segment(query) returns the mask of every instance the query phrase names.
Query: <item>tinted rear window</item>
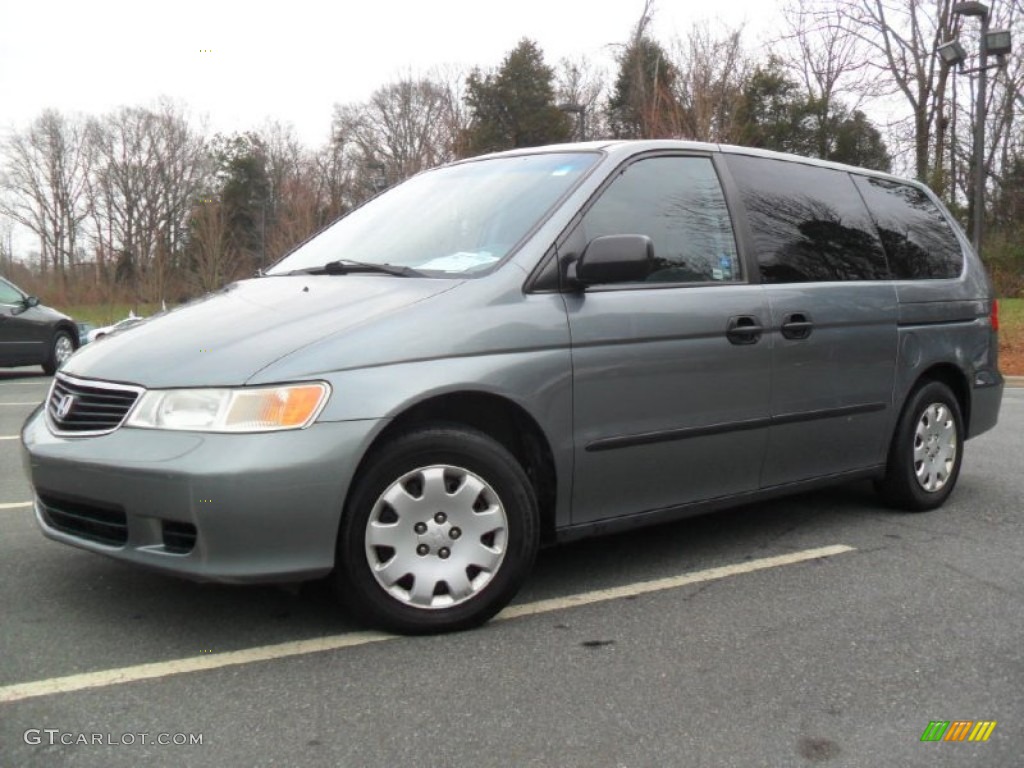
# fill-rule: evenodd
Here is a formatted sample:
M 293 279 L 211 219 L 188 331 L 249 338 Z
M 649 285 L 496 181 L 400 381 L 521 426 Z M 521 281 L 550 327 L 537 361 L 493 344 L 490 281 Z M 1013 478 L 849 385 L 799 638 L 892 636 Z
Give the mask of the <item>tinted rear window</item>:
M 947 220 L 932 200 L 921 190 L 911 185 L 873 178 L 857 176 L 855 180 L 876 222 L 895 279 L 934 279 L 959 277 L 963 267 L 963 255 L 960 245 Z
M 779 160 L 731 155 L 727 160 L 744 202 L 755 243 L 762 281 L 768 283 L 868 280 L 888 279 L 889 275 L 884 253 L 873 222 L 851 178 L 846 172 Z

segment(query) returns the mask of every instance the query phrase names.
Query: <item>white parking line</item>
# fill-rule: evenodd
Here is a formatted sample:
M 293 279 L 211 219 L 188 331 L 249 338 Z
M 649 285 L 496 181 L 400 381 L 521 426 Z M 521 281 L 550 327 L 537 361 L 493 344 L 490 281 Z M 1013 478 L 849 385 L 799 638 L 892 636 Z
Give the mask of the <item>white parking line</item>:
M 39 401 L 23 402 L 0 402 L 0 406 L 33 406 L 38 405 L 43 401 Z
M 0 702 L 12 702 L 30 698 L 102 687 L 187 673 L 359 646 L 398 638 L 398 636 L 377 632 L 355 632 L 345 634 L 257 647 L 241 650 L 80 674 L 0 687 Z M 649 581 L 508 607 L 492 621 L 496 622 L 676 588 L 692 584 L 716 580 L 731 576 L 833 556 L 855 550 L 847 545 L 835 545 L 776 556 Z
M 0 503 L 0 511 L 15 509 L 29 508 L 33 506 L 33 502 L 29 501 L 29 502 L 4 503 Z
M 537 614 L 676 588 L 696 583 L 711 581 L 770 568 L 799 563 L 853 551 L 853 547 L 845 545 L 834 545 L 826 547 L 807 550 L 704 570 L 656 580 L 635 583 L 613 588 L 507 607 L 497 618 L 508 619 Z
M 15 440 L 19 439 L 19 435 L 0 435 L 0 441 L 4 441 Z

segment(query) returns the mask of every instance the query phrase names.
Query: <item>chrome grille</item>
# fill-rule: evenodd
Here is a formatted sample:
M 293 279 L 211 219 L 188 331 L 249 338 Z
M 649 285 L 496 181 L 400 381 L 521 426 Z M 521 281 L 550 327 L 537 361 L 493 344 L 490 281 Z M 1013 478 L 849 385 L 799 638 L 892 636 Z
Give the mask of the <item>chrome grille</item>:
M 63 374 L 56 374 L 47 402 L 47 413 L 52 427 L 59 433 L 84 436 L 111 432 L 120 426 L 143 390 L 127 385 L 80 379 Z

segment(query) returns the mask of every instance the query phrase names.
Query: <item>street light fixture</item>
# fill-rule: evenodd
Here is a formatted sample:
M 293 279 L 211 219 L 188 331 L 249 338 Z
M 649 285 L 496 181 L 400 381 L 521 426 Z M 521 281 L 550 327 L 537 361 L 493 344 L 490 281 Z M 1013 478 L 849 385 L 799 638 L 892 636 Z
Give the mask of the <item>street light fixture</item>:
M 967 56 L 963 46 L 955 39 L 938 46 L 936 52 L 946 67 L 956 67 L 961 74 L 978 73 L 978 87 L 974 134 L 973 161 L 975 166 L 974 193 L 972 197 L 973 213 L 971 227 L 975 251 L 981 255 L 985 187 L 986 183 L 985 136 L 987 85 L 987 71 L 992 68 L 1000 67 L 1004 64 L 1005 56 L 1011 52 L 1011 36 L 1009 30 L 989 30 L 989 7 L 979 1 L 971 0 L 954 4 L 951 11 L 954 15 L 966 17 L 979 17 L 981 26 L 979 45 L 979 61 L 977 67 L 970 69 L 964 68 Z M 989 55 L 997 56 L 997 63 L 991 66 L 988 62 Z
M 945 66 L 952 67 L 962 67 L 967 58 L 967 54 L 965 50 L 958 40 L 952 40 L 941 45 L 937 48 L 937 52 Z
M 989 9 L 984 3 L 973 1 L 955 3 L 952 9 L 953 15 L 970 16 L 978 16 L 984 18 L 988 17 L 989 13 Z
M 985 43 L 985 47 L 990 55 L 994 55 L 1001 57 L 1010 53 L 1012 48 L 1011 41 L 1011 32 L 1008 30 L 993 30 L 986 33 Z

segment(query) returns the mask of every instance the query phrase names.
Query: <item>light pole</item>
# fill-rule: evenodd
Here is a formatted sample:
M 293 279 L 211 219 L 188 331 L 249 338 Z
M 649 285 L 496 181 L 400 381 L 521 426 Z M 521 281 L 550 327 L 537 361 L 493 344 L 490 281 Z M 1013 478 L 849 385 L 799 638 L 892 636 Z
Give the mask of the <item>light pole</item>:
M 375 195 L 380 193 L 386 189 L 388 185 L 386 170 L 385 164 L 379 162 L 369 163 L 368 168 L 375 172 L 370 181 Z
M 567 113 L 577 115 L 577 129 L 579 134 L 578 141 L 586 141 L 585 128 L 585 120 L 586 106 L 578 103 L 563 103 L 557 105 L 560 110 Z
M 985 188 L 986 184 L 985 135 L 987 88 L 987 72 L 990 68 L 1003 66 L 1006 54 L 1011 51 L 1011 36 L 1008 30 L 989 30 L 990 15 L 988 6 L 975 0 L 953 4 L 952 14 L 966 17 L 975 16 L 980 18 L 979 62 L 977 68 L 965 69 L 966 52 L 957 39 L 939 45 L 937 52 L 946 67 L 957 66 L 960 73 L 978 73 L 977 103 L 975 113 L 973 156 L 974 170 L 974 192 L 972 196 L 973 212 L 971 230 L 975 251 L 981 256 Z M 997 56 L 997 63 L 993 65 L 988 64 L 989 55 Z

